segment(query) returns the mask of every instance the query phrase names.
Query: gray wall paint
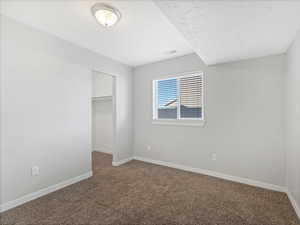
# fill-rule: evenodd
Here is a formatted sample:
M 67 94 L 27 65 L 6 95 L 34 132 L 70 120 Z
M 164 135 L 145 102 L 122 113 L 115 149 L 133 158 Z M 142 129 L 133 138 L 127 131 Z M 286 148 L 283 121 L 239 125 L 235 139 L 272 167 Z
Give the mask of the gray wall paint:
M 186 56 L 138 67 L 134 71 L 134 147 L 135 155 L 156 160 L 160 160 L 198 168 L 206 169 L 232 175 L 283 186 L 285 182 L 285 153 L 283 147 L 283 121 L 282 104 L 284 55 L 275 56 L 206 67 L 197 55 L 192 54 Z M 164 78 L 179 74 L 183 72 L 196 70 L 204 71 L 205 80 L 204 105 L 206 123 L 205 127 L 189 127 L 152 124 L 152 80 Z M 211 153 L 217 153 L 217 161 L 211 161 Z M 152 145 L 152 150 L 147 150 L 147 145 Z
M 288 51 L 287 56 L 287 70 L 285 82 L 285 103 L 285 145 L 287 153 L 287 187 L 290 192 L 295 200 L 297 201 L 298 207 L 300 207 L 300 103 L 299 105 L 300 99 L 300 34 L 298 34 L 298 37 Z
M 116 102 L 117 119 L 116 124 L 116 156 L 113 160 L 120 160 L 132 155 L 132 87 L 131 68 L 92 52 L 79 47 L 56 37 L 16 22 L 1 15 L 1 106 L 2 110 L 1 121 L 1 185 L 2 203 L 15 199 L 27 194 L 79 175 L 91 170 L 90 150 L 91 94 L 91 71 L 96 70 L 116 76 L 117 87 Z M 37 177 L 31 177 L 30 168 L 35 165 L 41 166 L 41 175 Z
M 92 125 L 92 149 L 93 151 L 97 151 L 104 152 L 112 154 L 113 142 L 113 105 L 112 100 L 100 100 L 96 101 L 93 101 L 93 105 L 92 116 L 93 120 Z

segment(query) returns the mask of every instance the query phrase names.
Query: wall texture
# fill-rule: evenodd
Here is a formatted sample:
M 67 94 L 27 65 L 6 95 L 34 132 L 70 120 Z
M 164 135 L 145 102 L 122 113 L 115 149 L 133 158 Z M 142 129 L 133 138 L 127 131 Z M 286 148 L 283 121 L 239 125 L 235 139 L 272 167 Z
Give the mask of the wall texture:
M 300 211 L 300 103 L 299 105 L 300 97 L 300 34 L 298 34 L 298 37 L 290 48 L 287 54 L 287 71 L 285 81 L 285 126 L 285 145 L 287 153 L 286 161 L 287 167 L 287 187 L 293 198 L 297 203 Z
M 113 94 L 113 78 L 112 76 L 97 72 L 93 72 L 93 83 L 92 87 L 93 91 L 93 97 L 108 96 L 112 96 Z
M 116 155 L 113 160 L 119 160 L 132 155 L 132 103 L 131 68 L 62 40 L 54 36 L 36 30 L 1 15 L 1 106 L 2 110 L 1 119 L 1 186 L 2 204 L 15 199 L 24 195 L 55 184 L 73 177 L 81 175 L 91 170 L 90 142 L 91 138 L 90 130 L 91 126 L 91 71 L 95 70 L 110 74 L 116 75 L 117 95 L 116 109 L 117 113 L 116 130 Z M 30 173 L 30 168 L 35 165 L 40 166 L 41 175 L 33 178 Z
M 135 155 L 145 158 L 164 161 L 192 167 L 210 170 L 231 175 L 255 180 L 281 186 L 285 185 L 285 164 L 284 160 L 285 154 L 283 147 L 283 84 L 284 55 L 282 55 L 243 61 L 207 67 L 202 62 L 196 54 L 185 56 L 139 67 L 134 70 L 134 147 Z M 152 80 L 177 75 L 183 72 L 196 70 L 204 71 L 204 105 L 206 125 L 202 127 L 174 126 L 152 124 Z M 211 160 L 212 153 L 217 153 L 217 161 Z M 147 145 L 151 145 L 151 150 L 147 150 Z

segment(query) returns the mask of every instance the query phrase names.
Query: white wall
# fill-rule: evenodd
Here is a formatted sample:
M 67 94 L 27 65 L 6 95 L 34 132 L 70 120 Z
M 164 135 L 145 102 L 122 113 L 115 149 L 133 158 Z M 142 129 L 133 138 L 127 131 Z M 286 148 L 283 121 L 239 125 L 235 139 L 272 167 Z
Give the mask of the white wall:
M 285 153 L 283 147 L 283 117 L 282 113 L 283 99 L 283 78 L 284 56 L 282 55 L 243 61 L 207 67 L 202 62 L 196 54 L 185 56 L 139 67 L 134 70 L 134 150 L 136 156 L 169 162 L 192 167 L 205 169 L 277 185 L 284 186 L 285 182 Z M 205 76 L 205 113 L 206 123 L 205 127 L 189 127 L 160 125 L 152 124 L 152 80 L 169 76 L 183 72 L 196 70 L 203 71 Z M 217 153 L 217 161 L 211 161 L 211 153 Z M 151 145 L 153 149 L 147 150 L 146 145 Z
M 114 125 L 113 118 L 113 97 L 112 99 L 113 91 L 113 77 L 105 74 L 97 72 L 93 72 L 93 97 L 106 97 L 101 99 L 97 98 L 93 98 L 92 134 L 92 150 L 95 151 L 105 152 L 111 154 L 113 149 L 113 129 Z M 106 98 L 109 96 L 111 98 Z
M 293 198 L 297 202 L 298 206 L 298 210 L 300 210 L 300 33 L 298 33 L 298 37 L 288 51 L 287 56 L 287 70 L 285 82 L 285 124 L 286 124 L 285 131 L 285 145 L 287 153 L 287 187 Z M 299 215 L 300 217 L 300 211 L 298 211 Z
M 117 95 L 116 109 L 117 113 L 116 129 L 117 153 L 114 160 L 119 160 L 132 155 L 132 111 L 131 68 L 97 54 L 84 49 L 53 36 L 16 22 L 1 15 L 1 106 L 2 110 L 1 121 L 1 172 L 2 204 L 22 196 L 81 174 L 91 170 L 90 147 L 91 133 L 90 135 L 91 107 L 90 97 L 92 93 L 91 86 L 91 71 L 95 70 L 116 75 Z M 42 169 L 39 177 L 30 177 L 30 167 L 37 164 Z
M 92 139 L 93 151 L 105 152 L 106 153 L 112 154 L 113 142 L 113 105 L 112 100 L 96 100 L 98 101 L 93 101 L 93 119 L 92 128 L 93 126 L 92 133 Z
M 106 75 L 102 73 L 97 72 L 93 72 L 93 97 L 110 96 L 114 95 L 113 94 L 113 80 L 112 76 Z

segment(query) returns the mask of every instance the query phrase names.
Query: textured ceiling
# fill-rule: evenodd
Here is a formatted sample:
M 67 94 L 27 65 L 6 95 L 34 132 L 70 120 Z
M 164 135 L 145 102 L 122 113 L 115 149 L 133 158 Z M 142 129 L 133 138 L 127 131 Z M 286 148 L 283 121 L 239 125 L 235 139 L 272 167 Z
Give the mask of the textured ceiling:
M 25 24 L 54 35 L 83 47 L 91 50 L 128 65 L 135 66 L 175 57 L 193 52 L 189 44 L 172 24 L 152 1 L 112 0 L 108 1 L 104 0 L 97 1 L 91 0 L 6 0 L 1 2 L 0 12 L 5 15 Z M 106 29 L 97 23 L 91 12 L 91 6 L 97 2 L 105 2 L 119 9 L 122 15 L 120 22 L 114 27 L 110 29 Z M 176 53 L 170 54 L 171 50 L 176 50 Z
M 161 0 L 155 0 L 156 4 L 169 19 L 190 43 L 193 48 L 206 64 L 214 64 L 264 56 L 283 53 L 288 49 L 300 27 L 300 1 L 207 1 Z

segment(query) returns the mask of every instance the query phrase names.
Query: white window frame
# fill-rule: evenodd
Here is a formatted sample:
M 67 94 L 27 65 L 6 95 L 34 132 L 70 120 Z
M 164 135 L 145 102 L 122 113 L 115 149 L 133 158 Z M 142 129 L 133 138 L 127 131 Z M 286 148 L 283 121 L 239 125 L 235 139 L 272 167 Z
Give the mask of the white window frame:
M 204 73 L 201 71 L 196 71 L 192 72 L 182 73 L 181 74 L 166 76 L 166 78 L 164 78 L 152 80 L 152 124 L 163 125 L 172 125 L 193 126 L 204 126 L 205 122 L 204 117 L 205 119 L 204 100 L 205 91 L 204 88 L 205 84 L 204 77 Z M 199 74 L 202 78 L 202 94 L 201 92 L 202 117 L 200 118 L 182 118 L 180 115 L 180 83 L 180 79 L 178 78 L 188 77 L 199 76 Z M 177 119 L 163 119 L 157 118 L 158 106 L 158 96 L 157 85 L 159 81 L 165 80 L 169 80 L 171 79 L 177 79 L 177 100 L 178 98 L 177 105 Z

